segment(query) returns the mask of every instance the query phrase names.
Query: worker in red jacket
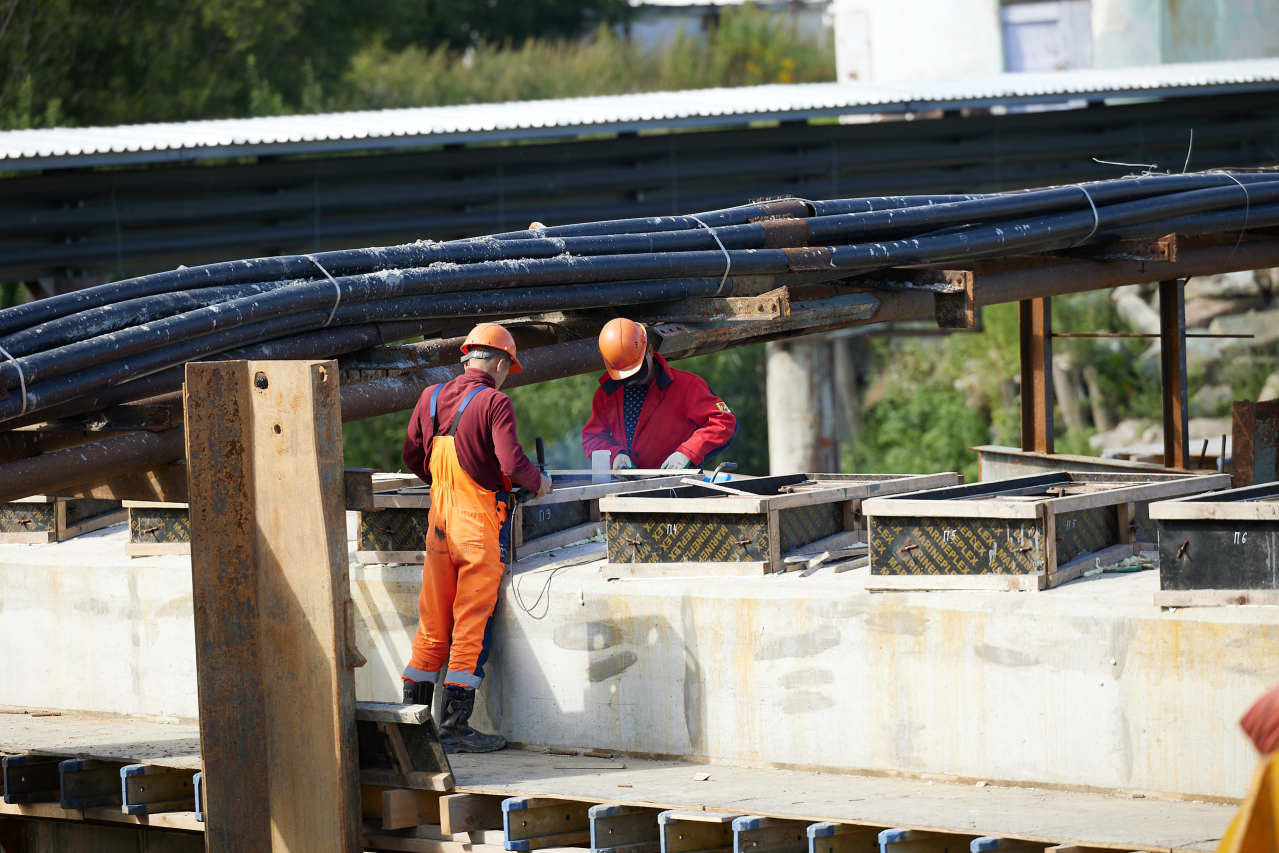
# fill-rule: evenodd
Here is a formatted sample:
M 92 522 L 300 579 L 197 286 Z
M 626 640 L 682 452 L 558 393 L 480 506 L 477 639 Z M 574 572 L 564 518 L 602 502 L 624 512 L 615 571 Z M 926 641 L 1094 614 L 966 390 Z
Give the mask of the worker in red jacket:
M 625 318 L 615 318 L 605 325 L 599 336 L 599 348 L 607 369 L 594 396 L 592 413 L 582 432 L 582 447 L 588 458 L 597 450 L 609 450 L 611 468 L 679 469 L 702 465 L 708 455 L 725 447 L 736 433 L 736 419 L 727 404 L 710 390 L 705 380 L 692 373 L 670 367 L 662 356 L 650 351 L 644 326 Z
M 521 371 L 512 334 L 496 323 L 481 323 L 472 330 L 461 347 L 464 372 L 450 381 L 424 389 L 409 422 L 402 455 L 407 468 L 431 486 L 422 585 L 418 602 L 419 619 L 409 663 L 402 674 L 404 703 L 430 705 L 440 666 L 448 664 L 444 682 L 446 700 L 439 732 L 444 749 L 455 752 L 486 752 L 504 748 L 504 738 L 475 731 L 469 724 L 488 651 L 488 629 L 510 552 L 511 490 L 514 483 L 541 497 L 551 491 L 551 482 L 524 453 L 518 441 L 512 402 L 498 390 L 509 374 Z

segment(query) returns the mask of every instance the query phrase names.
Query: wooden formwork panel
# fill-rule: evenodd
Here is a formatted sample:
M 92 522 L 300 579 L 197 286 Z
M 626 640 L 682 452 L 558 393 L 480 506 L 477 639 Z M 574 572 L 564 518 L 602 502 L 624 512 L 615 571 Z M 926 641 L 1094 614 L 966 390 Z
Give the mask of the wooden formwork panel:
M 529 553 L 563 545 L 575 539 L 586 539 L 599 532 L 599 501 L 604 495 L 647 489 L 658 483 L 678 482 L 679 476 L 621 480 L 604 483 L 591 483 L 589 476 L 562 476 L 551 470 L 557 489 L 545 497 L 515 502 L 512 534 L 514 551 Z M 360 512 L 357 529 L 357 558 L 363 562 L 421 562 L 424 557 L 425 540 L 429 530 L 430 495 L 428 487 L 420 485 L 379 492 L 373 496 L 374 507 Z
M 868 520 L 871 575 L 866 588 L 874 590 L 911 589 L 993 589 L 1036 590 L 1049 588 L 1079 577 L 1092 555 L 1110 551 L 1109 556 L 1122 557 L 1121 551 L 1135 552 L 1141 542 L 1154 543 L 1148 505 L 1157 500 L 1205 492 L 1228 485 L 1226 475 L 1204 475 L 1074 472 L 1055 472 L 873 499 L 862 505 Z
M 88 498 L 62 498 L 38 495 L 23 500 L 0 504 L 0 543 L 19 544 L 44 544 L 62 541 L 121 522 L 124 518 L 120 501 Z
M 1279 604 L 1279 483 L 1273 482 L 1198 496 L 1155 503 L 1150 511 L 1158 527 L 1160 589 L 1155 601 L 1162 606 L 1181 606 L 1227 604 Z
M 839 474 L 803 473 L 732 481 L 724 484 L 684 485 L 614 496 L 601 500 L 608 560 L 607 574 L 630 574 L 702 572 L 729 574 L 755 574 L 785 570 L 784 557 L 810 545 L 843 535 L 850 542 L 866 540 L 860 508 L 863 500 L 871 497 L 959 483 L 958 474 Z
M 136 557 L 172 554 L 190 555 L 191 530 L 189 508 L 187 503 L 140 501 L 125 501 L 124 506 L 128 514 L 129 540 L 126 546 L 126 554 Z

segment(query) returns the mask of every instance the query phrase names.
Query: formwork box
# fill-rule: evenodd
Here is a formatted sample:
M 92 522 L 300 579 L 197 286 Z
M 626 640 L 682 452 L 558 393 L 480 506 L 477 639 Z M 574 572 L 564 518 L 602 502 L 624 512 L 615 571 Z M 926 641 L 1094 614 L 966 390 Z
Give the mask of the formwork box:
M 516 502 L 512 544 L 514 552 L 533 553 L 589 538 L 599 533 L 599 500 L 607 495 L 649 489 L 661 484 L 678 482 L 680 476 L 620 479 L 592 484 L 590 476 L 559 476 L 550 471 L 556 489 L 545 497 Z M 357 559 L 363 563 L 419 562 L 423 560 L 430 505 L 429 486 L 414 486 L 374 495 L 375 509 L 360 512 L 357 527 Z
M 83 498 L 70 499 L 43 495 L 34 495 L 19 500 L 0 504 L 0 543 L 15 544 L 45 544 L 58 542 L 121 522 L 125 517 L 120 501 Z
M 866 541 L 859 510 L 868 497 L 957 484 L 961 479 L 956 472 L 934 474 L 838 474 L 804 473 L 756 478 L 717 485 L 683 485 L 613 496 L 600 500 L 609 560 L 603 571 L 617 575 L 653 575 L 697 571 L 715 574 L 759 574 L 785 570 L 784 556 L 803 548 L 847 533 L 846 542 Z
M 1081 472 L 1055 472 L 873 499 L 863 505 L 869 528 L 870 575 L 867 590 L 965 589 L 1042 590 L 1072 580 L 1094 565 L 1094 557 L 1117 560 L 1140 549 L 1143 543 L 1153 551 L 1156 534 L 1148 507 L 1154 501 L 1225 488 L 1230 481 L 1228 475 L 1200 475 Z
M 1160 591 L 1155 594 L 1156 603 L 1165 607 L 1236 604 L 1279 604 L 1279 481 L 1154 503 L 1149 510 L 1158 530 Z
M 190 555 L 191 533 L 188 504 L 176 502 L 134 501 L 125 500 L 123 504 L 128 514 L 129 540 L 125 547 L 126 554 L 133 557 L 153 556 L 173 554 Z

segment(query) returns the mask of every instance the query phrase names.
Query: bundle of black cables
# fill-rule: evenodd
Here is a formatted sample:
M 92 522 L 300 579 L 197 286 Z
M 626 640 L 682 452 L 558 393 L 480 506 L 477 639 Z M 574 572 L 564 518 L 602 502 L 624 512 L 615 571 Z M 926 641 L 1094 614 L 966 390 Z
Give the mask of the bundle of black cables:
M 511 232 L 470 239 L 253 259 L 179 269 L 115 282 L 0 310 L 0 421 L 11 423 L 99 408 L 179 388 L 184 363 L 207 358 L 305 358 L 334 356 L 412 335 L 427 320 L 627 306 L 733 293 L 734 277 L 794 274 L 793 249 L 822 247 L 823 270 L 834 280 L 901 265 L 944 264 L 1015 254 L 1052 252 L 1124 238 L 1236 232 L 1279 223 L 1279 175 L 1269 173 L 1211 172 L 1144 176 L 1000 194 L 879 197 L 829 200 L 779 199 L 691 215 L 614 220 Z

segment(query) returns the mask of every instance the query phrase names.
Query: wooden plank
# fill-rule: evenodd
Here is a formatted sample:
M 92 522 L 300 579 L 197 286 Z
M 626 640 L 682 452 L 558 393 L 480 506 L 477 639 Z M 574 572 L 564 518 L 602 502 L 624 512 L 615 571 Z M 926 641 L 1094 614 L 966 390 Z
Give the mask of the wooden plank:
M 518 558 L 529 556 L 583 542 L 603 535 L 602 523 L 598 521 L 592 521 L 550 534 L 522 543 L 518 550 Z
M 1164 481 L 1119 485 L 1114 488 L 1088 494 L 1070 495 L 1047 499 L 1055 513 L 1068 512 L 1128 502 L 1150 501 L 1203 493 L 1228 488 L 1230 479 L 1227 474 L 1210 474 L 1186 476 Z M 1077 474 L 1082 478 L 1087 478 L 1086 474 Z
M 684 498 L 638 497 L 623 495 L 603 497 L 600 502 L 600 511 L 606 513 L 655 513 L 670 512 L 693 513 L 720 513 L 743 514 L 763 512 L 767 505 L 765 497 L 754 498 L 738 497 L 725 495 L 708 498 Z
M 1124 542 L 1103 549 L 1099 551 L 1082 554 L 1063 565 L 1053 569 L 1051 562 L 1047 583 L 1047 587 L 1053 587 L 1077 578 L 1098 565 L 1112 565 L 1127 557 L 1135 556 L 1143 550 L 1153 552 L 1157 547 L 1152 543 L 1132 543 Z
M 474 848 L 467 842 L 442 840 L 391 835 L 374 832 L 365 832 L 362 849 L 373 851 L 409 851 L 409 853 L 475 853 Z
M 411 724 L 420 724 L 431 718 L 430 708 L 426 705 L 371 701 L 358 701 L 356 705 L 356 719 L 362 721 Z
M 58 502 L 58 541 L 63 541 L 90 532 L 125 522 L 127 518 L 127 512 L 123 509 L 102 513 L 75 523 L 67 524 L 65 516 L 66 502 Z
M 381 817 L 381 827 L 386 830 L 394 830 L 426 824 L 438 824 L 440 818 L 439 793 L 429 791 L 406 789 L 389 789 L 382 792 Z
M 194 461 L 190 471 L 193 589 L 208 848 L 213 853 L 232 850 L 358 851 L 361 841 L 352 667 L 358 654 L 346 632 L 346 611 L 351 605 L 347 570 L 338 375 L 336 361 L 322 362 L 227 362 L 187 364 L 185 390 L 187 458 Z
M 636 579 L 674 577 L 732 577 L 755 576 L 773 572 L 772 563 L 761 561 L 750 561 L 748 562 L 694 562 L 672 563 L 604 563 L 598 570 L 603 577 L 613 579 Z
M 983 590 L 1014 591 L 1038 591 L 1044 587 L 1047 579 L 1041 574 L 1012 575 L 1002 574 L 938 575 L 880 575 L 872 574 L 867 577 L 865 588 L 869 591 L 906 591 Z
M 442 831 L 447 835 L 500 828 L 502 824 L 501 797 L 475 794 L 461 793 L 441 796 L 438 803 Z
M 1161 608 L 1173 608 L 1207 606 L 1256 605 L 1269 606 L 1279 605 L 1279 590 L 1239 590 L 1217 589 L 1194 589 L 1192 590 L 1159 590 L 1154 595 L 1154 603 Z
M 425 551 L 356 551 L 356 561 L 363 564 L 392 564 L 396 563 L 409 564 L 419 564 L 424 563 Z
M 128 557 L 178 556 L 186 556 L 191 554 L 191 544 L 187 542 L 170 542 L 168 543 L 125 543 L 124 552 Z
M 931 500 L 910 498 L 880 497 L 866 500 L 862 503 L 861 512 L 865 516 L 954 517 L 985 518 L 1028 519 L 1038 518 L 1038 511 L 1033 503 L 1019 503 L 990 500 Z

